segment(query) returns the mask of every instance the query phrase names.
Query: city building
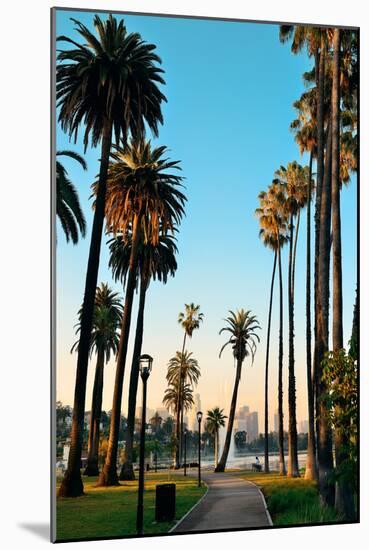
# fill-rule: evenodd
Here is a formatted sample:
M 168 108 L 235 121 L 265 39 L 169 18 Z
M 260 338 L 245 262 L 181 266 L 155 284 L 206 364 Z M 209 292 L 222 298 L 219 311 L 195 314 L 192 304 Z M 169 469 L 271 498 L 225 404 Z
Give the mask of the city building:
M 254 411 L 250 412 L 249 406 L 245 405 L 238 409 L 236 413 L 235 424 L 235 431 L 244 431 L 247 433 L 246 438 L 247 443 L 251 442 L 258 438 L 259 434 L 258 417 L 258 412 Z
M 276 411 L 274 415 L 274 432 L 278 433 L 279 431 L 279 418 L 278 411 Z
M 254 411 L 247 414 L 246 421 L 247 442 L 249 443 L 253 441 L 258 438 L 259 434 L 258 417 L 258 411 Z
M 298 423 L 298 433 L 303 434 L 309 433 L 308 432 L 308 420 L 303 420 Z
M 200 394 L 196 393 L 194 397 L 194 405 L 191 410 L 189 417 L 189 419 L 188 426 L 191 431 L 197 431 L 198 429 L 197 412 L 201 411 L 201 403 Z
M 164 407 L 160 407 L 156 408 L 156 411 L 160 416 L 163 420 L 163 421 L 167 419 L 170 415 L 168 410 Z

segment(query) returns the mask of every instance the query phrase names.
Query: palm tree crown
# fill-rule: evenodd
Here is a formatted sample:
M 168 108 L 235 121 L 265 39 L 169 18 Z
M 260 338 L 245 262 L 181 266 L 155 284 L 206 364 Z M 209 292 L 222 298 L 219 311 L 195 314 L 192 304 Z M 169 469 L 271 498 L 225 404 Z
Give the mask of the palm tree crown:
M 187 335 L 191 338 L 194 330 L 199 328 L 200 324 L 203 320 L 203 313 L 200 312 L 200 306 L 193 303 L 185 304 L 185 312 L 180 312 L 178 319 L 178 322 L 182 327 Z
M 171 161 L 163 156 L 168 149 L 164 146 L 152 148 L 150 141 L 139 140 L 132 141 L 124 147 L 117 146 L 115 152 L 111 155 L 113 160 L 110 164 L 109 169 L 106 208 L 106 216 L 108 228 L 114 233 L 121 233 L 125 238 L 133 226 L 135 221 L 139 219 L 139 228 L 145 243 L 150 242 L 154 245 L 158 244 L 160 232 L 174 231 L 175 225 L 179 224 L 184 213 L 185 195 L 177 188 L 181 185 L 182 177 L 167 171 L 172 169 L 180 170 L 179 161 Z M 96 183 L 93 187 L 96 191 Z
M 241 309 L 236 312 L 229 310 L 230 315 L 225 320 L 227 325 L 220 330 L 219 334 L 225 331 L 230 333 L 229 339 L 222 347 L 219 354 L 219 358 L 226 346 L 230 344 L 232 346 L 233 354 L 236 360 L 242 362 L 250 353 L 253 362 L 256 350 L 256 341 L 260 343 L 260 339 L 255 331 L 261 328 L 259 323 L 255 315 L 252 315 L 250 310 Z
M 167 380 L 170 384 L 175 382 L 178 380 L 182 380 L 182 382 L 189 382 L 193 386 L 197 384 L 200 376 L 200 369 L 198 363 L 196 359 L 192 357 L 192 352 L 185 351 L 183 352 L 177 351 L 175 356 L 170 359 L 168 365 L 168 369 L 166 377 Z
M 310 177 L 308 166 L 301 166 L 295 161 L 288 163 L 287 168 L 281 166 L 275 173 L 274 183 L 281 186 L 281 188 L 286 192 L 286 207 L 288 212 L 292 215 L 296 215 L 301 207 L 302 209 L 307 203 L 309 181 Z
M 71 239 L 73 244 L 77 244 L 79 236 L 78 233 L 78 227 L 82 237 L 85 237 L 86 231 L 86 221 L 79 202 L 78 194 L 75 187 L 68 177 L 68 173 L 62 163 L 57 160 L 56 163 L 56 213 L 61 223 L 67 242 Z M 72 151 L 65 150 L 56 152 L 56 156 L 65 156 L 74 159 L 81 165 L 84 170 L 87 170 L 87 165 L 83 157 Z
M 177 269 L 177 262 L 175 256 L 178 251 L 175 237 L 167 232 L 167 234 L 159 233 L 159 242 L 155 245 L 150 241 L 145 244 L 141 243 L 138 255 L 137 278 L 139 277 L 149 281 L 151 278 L 166 283 L 169 275 L 174 276 Z M 124 238 L 120 235 L 111 239 L 108 243 L 110 251 L 109 267 L 111 267 L 115 280 L 121 280 L 125 282 L 129 271 L 129 262 L 131 254 L 132 242 L 132 236 L 131 232 Z
M 160 102 L 167 101 L 157 84 L 166 84 L 161 75 L 164 71 L 157 66 L 162 61 L 154 52 L 156 46 L 145 42 L 138 33 L 128 33 L 124 21 L 118 21 L 111 14 L 105 22 L 97 15 L 93 18 L 97 36 L 91 32 L 79 21 L 72 19 L 76 26 L 76 30 L 84 40 L 83 45 L 65 36 L 59 36 L 57 40 L 73 44 L 74 49 L 59 51 L 58 58 L 56 96 L 59 109 L 59 120 L 63 130 L 76 140 L 81 121 L 85 122 L 84 144 L 87 149 L 90 132 L 92 145 L 96 146 L 100 139 L 107 121 L 112 121 L 117 144 L 121 135 L 125 141 L 130 131 L 133 136 L 142 136 L 145 122 L 154 134 L 158 135 L 158 124 L 163 122 Z
M 207 411 L 206 424 L 207 429 L 209 433 L 213 434 L 218 432 L 219 428 L 225 426 L 225 421 L 227 417 L 224 413 L 224 409 L 220 409 L 219 407 L 215 407 L 212 409 Z
M 123 312 L 123 307 L 121 303 L 121 298 L 118 293 L 114 291 L 105 283 L 102 283 L 96 290 L 92 332 L 91 336 L 90 353 L 102 351 L 105 357 L 105 362 L 109 362 L 111 354 L 115 355 L 117 351 L 119 343 L 119 326 L 120 328 Z M 72 347 L 71 352 L 78 349 L 79 341 L 76 341 Z M 80 321 L 77 325 L 76 335 L 80 332 Z M 79 318 L 81 318 L 82 310 L 79 310 Z
M 168 410 L 172 409 L 175 415 L 178 413 L 177 409 L 187 411 L 194 405 L 193 390 L 190 384 L 186 384 L 182 387 L 177 380 L 172 383 L 170 383 L 165 391 L 163 400 L 163 404 L 168 408 Z M 180 394 L 180 397 L 177 396 Z

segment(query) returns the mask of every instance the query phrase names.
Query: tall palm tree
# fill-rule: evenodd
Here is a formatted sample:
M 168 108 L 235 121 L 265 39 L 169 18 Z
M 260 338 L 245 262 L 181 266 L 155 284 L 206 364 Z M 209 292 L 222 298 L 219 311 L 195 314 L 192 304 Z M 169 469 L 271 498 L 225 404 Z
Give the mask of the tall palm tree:
M 80 204 L 77 191 L 69 178 L 66 170 L 62 163 L 57 160 L 56 163 L 56 213 L 61 223 L 67 242 L 71 239 L 73 243 L 77 245 L 80 231 L 82 237 L 85 237 L 86 231 L 86 222 Z M 65 156 L 74 159 L 81 165 L 84 170 L 87 170 L 87 164 L 82 156 L 75 152 L 66 150 L 56 152 L 56 156 Z
M 116 151 L 112 154 L 107 185 L 106 216 L 108 229 L 115 234 L 122 234 L 124 239 L 130 232 L 132 240 L 124 308 L 116 370 L 108 448 L 105 464 L 99 478 L 99 486 L 119 485 L 116 467 L 123 384 L 130 328 L 134 290 L 136 285 L 138 256 L 140 243 L 158 245 L 160 233 L 173 232 L 175 226 L 179 224 L 184 213 L 185 196 L 179 189 L 182 180 L 181 176 L 173 174 L 170 170 L 180 169 L 178 161 L 171 161 L 163 156 L 167 151 L 166 147 L 152 148 L 151 143 L 142 139 L 132 141 L 124 147 L 117 146 Z
M 269 370 L 269 362 L 270 340 L 271 324 L 272 308 L 273 300 L 274 284 L 278 252 L 277 247 L 277 243 L 270 234 L 269 234 L 262 228 L 260 231 L 260 236 L 262 239 L 265 246 L 271 248 L 273 251 L 273 264 L 270 291 L 268 318 L 267 336 L 266 349 L 265 370 L 264 402 L 264 469 L 265 473 L 269 473 L 269 421 L 268 392 Z
M 260 338 L 255 331 L 261 328 L 257 320 L 256 316 L 252 315 L 250 310 L 246 311 L 242 309 L 236 312 L 229 310 L 230 315 L 225 320 L 227 324 L 220 330 L 220 334 L 225 331 L 230 333 L 229 339 L 222 347 L 219 354 L 219 358 L 227 345 L 231 345 L 233 354 L 236 364 L 236 372 L 234 388 L 232 398 L 225 442 L 221 458 L 215 469 L 216 472 L 224 472 L 227 460 L 233 432 L 233 427 L 237 401 L 238 390 L 241 377 L 242 366 L 244 361 L 247 356 L 251 355 L 253 362 L 256 351 L 256 342 L 260 342 Z
M 343 349 L 343 308 L 342 275 L 342 261 L 340 196 L 342 177 L 340 168 L 341 152 L 341 81 L 344 77 L 341 67 L 341 41 L 344 42 L 347 37 L 341 36 L 343 31 L 336 27 L 333 32 L 332 42 L 333 54 L 331 110 L 332 114 L 332 241 L 333 298 L 332 333 L 333 352 Z M 338 512 L 347 518 L 352 518 L 355 508 L 351 486 L 343 476 L 338 481 L 336 486 L 335 505 Z M 348 457 L 347 452 L 349 445 L 348 435 L 340 430 L 335 430 L 334 442 L 335 446 L 335 461 L 338 468 L 345 463 Z
M 175 356 L 169 360 L 166 378 L 170 386 L 178 386 L 177 397 L 178 402 L 174 410 L 176 418 L 175 459 L 175 467 L 179 468 L 178 458 L 179 452 L 178 454 L 179 443 L 178 438 L 182 435 L 183 427 L 182 423 L 180 430 L 178 429 L 180 421 L 183 417 L 184 413 L 187 409 L 181 401 L 181 399 L 187 394 L 184 390 L 187 386 L 192 388 L 197 385 L 200 375 L 200 369 L 197 360 L 192 357 L 192 352 L 185 351 L 183 352 L 177 351 Z
M 285 194 L 282 187 L 275 183 L 270 185 L 267 192 L 261 192 L 259 195 L 260 206 L 256 211 L 261 228 L 260 232 L 260 236 L 266 244 L 272 248 L 275 247 L 278 264 L 279 286 L 279 342 L 278 365 L 278 436 L 279 458 L 279 472 L 281 476 L 286 474 L 284 454 L 284 426 L 283 403 L 283 285 L 282 268 L 281 251 L 284 245 L 288 242 L 287 229 L 287 215 L 285 205 Z M 269 353 L 266 354 L 266 373 L 265 380 L 266 384 L 265 393 L 265 400 L 267 405 Z M 270 331 L 268 328 L 268 338 L 270 338 Z M 267 352 L 269 349 L 269 345 L 267 340 Z
M 145 244 L 141 242 L 138 253 L 136 289 L 139 283 L 139 303 L 137 317 L 136 330 L 130 377 L 128 404 L 127 431 L 125 450 L 125 458 L 120 475 L 120 479 L 135 479 L 132 462 L 133 442 L 137 391 L 139 375 L 139 359 L 141 355 L 143 336 L 145 303 L 147 290 L 151 279 L 160 281 L 165 284 L 169 275 L 174 276 L 177 266 L 175 256 L 177 252 L 177 248 L 174 235 L 168 234 L 160 234 L 158 244 L 154 245 L 149 242 Z M 109 240 L 110 256 L 109 265 L 112 269 L 115 280 L 126 281 L 129 270 L 129 263 L 132 245 L 132 235 L 130 234 L 124 239 L 121 235 Z
M 106 185 L 113 131 L 117 143 L 121 136 L 125 142 L 130 131 L 134 137 L 142 135 L 146 124 L 154 134 L 158 135 L 158 125 L 163 122 L 161 105 L 165 98 L 157 84 L 166 84 L 161 76 L 163 72 L 157 65 L 162 62 L 154 52 L 156 46 L 144 42 L 138 33 L 128 34 L 123 19 L 119 23 L 111 14 L 105 22 L 97 14 L 94 18 L 94 25 L 97 36 L 81 23 L 73 19 L 76 29 L 84 43 L 79 43 L 65 36 L 59 36 L 57 40 L 71 45 L 72 49 L 59 51 L 56 73 L 56 96 L 61 128 L 76 140 L 81 122 L 85 125 L 83 142 L 86 150 L 90 141 L 94 148 L 101 142 L 100 166 L 85 285 L 81 319 L 80 342 L 78 352 L 70 450 L 67 469 L 59 491 L 59 496 L 79 496 L 83 494 L 83 485 L 80 470 L 80 465 L 83 435 L 87 373 L 93 316 L 95 293 L 97 282 L 105 209 Z
M 208 432 L 214 436 L 214 444 L 215 468 L 218 464 L 219 444 L 219 429 L 225 426 L 225 421 L 227 417 L 224 413 L 224 409 L 220 409 L 219 407 L 215 407 L 212 409 L 207 411 L 206 424 L 206 428 Z
M 282 166 L 275 173 L 275 183 L 284 189 L 286 196 L 286 208 L 289 215 L 289 245 L 288 294 L 289 330 L 289 380 L 288 393 L 289 415 L 289 458 L 287 475 L 291 477 L 299 477 L 298 458 L 297 433 L 296 408 L 296 390 L 295 369 L 294 346 L 294 293 L 296 254 L 301 208 L 305 206 L 308 194 L 309 178 L 309 167 L 303 167 L 295 161 L 288 164 L 286 168 Z M 296 233 L 294 237 L 294 222 L 296 216 L 297 218 Z
M 184 357 L 187 337 L 192 338 L 193 332 L 199 329 L 204 316 L 202 312 L 200 312 L 200 305 L 195 305 L 193 302 L 189 304 L 185 304 L 185 311 L 179 313 L 178 322 L 182 327 L 184 331 L 184 335 L 182 347 L 182 356 Z M 183 422 L 183 407 L 182 409 L 179 403 L 177 409 L 179 417 L 176 420 L 176 438 L 177 443 L 176 456 L 176 467 L 179 468 L 182 457 Z M 179 393 L 179 399 L 181 394 Z
M 94 351 L 97 357 L 93 389 L 88 442 L 88 452 L 87 463 L 84 474 L 90 476 L 95 476 L 99 474 L 98 462 L 98 458 L 100 434 L 100 423 L 102 408 L 102 403 L 104 376 L 104 366 L 109 362 L 111 355 L 115 355 L 118 349 L 119 337 L 119 329 L 121 324 L 123 309 L 120 297 L 118 293 L 109 288 L 108 284 L 102 283 L 96 290 L 92 332 L 91 337 L 91 355 Z M 82 311 L 82 307 L 79 312 L 79 322 L 77 325 L 76 335 L 80 333 Z M 72 347 L 71 352 L 78 351 L 79 339 Z

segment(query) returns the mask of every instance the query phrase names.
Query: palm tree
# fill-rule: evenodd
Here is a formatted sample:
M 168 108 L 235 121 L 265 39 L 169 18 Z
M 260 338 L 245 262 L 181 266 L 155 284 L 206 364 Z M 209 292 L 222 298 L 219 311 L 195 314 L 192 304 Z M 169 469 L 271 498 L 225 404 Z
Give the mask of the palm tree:
M 106 215 L 108 229 L 115 234 L 120 234 L 125 238 L 130 233 L 132 241 L 126 289 L 125 300 L 116 370 L 108 448 L 105 464 L 99 478 L 99 486 L 119 485 L 116 467 L 123 383 L 129 337 L 134 290 L 136 285 L 138 256 L 140 243 L 158 245 L 160 233 L 173 232 L 175 226 L 179 224 L 184 213 L 185 196 L 179 189 L 182 179 L 179 175 L 172 174 L 169 170 L 180 169 L 178 161 L 171 161 L 162 157 L 167 150 L 164 146 L 152 148 L 150 141 L 134 140 L 123 147 L 118 146 L 112 156 L 113 160 L 110 164 L 107 188 Z
M 288 287 L 289 334 L 289 383 L 288 392 L 289 414 L 289 459 L 287 475 L 293 477 L 299 477 L 298 458 L 296 414 L 296 390 L 295 369 L 294 346 L 294 293 L 296 254 L 301 210 L 305 205 L 307 201 L 310 174 L 308 166 L 302 167 L 295 161 L 288 164 L 286 168 L 282 166 L 275 173 L 276 178 L 275 183 L 285 190 L 286 198 L 286 209 L 289 215 L 289 242 L 290 246 L 289 253 Z M 294 220 L 297 216 L 296 234 L 294 237 Z
M 86 222 L 80 204 L 77 192 L 73 184 L 68 177 L 68 173 L 62 163 L 57 160 L 56 163 L 56 213 L 62 226 L 67 242 L 71 239 L 74 244 L 78 244 L 79 230 L 82 237 L 85 237 L 86 231 Z M 56 152 L 56 156 L 66 156 L 75 160 L 81 165 L 84 170 L 87 170 L 87 164 L 82 156 L 75 152 L 66 150 Z
M 263 240 L 266 245 L 275 250 L 278 262 L 279 284 L 279 341 L 278 374 L 278 435 L 279 457 L 279 472 L 281 476 L 286 474 L 284 454 L 284 430 L 283 407 L 283 284 L 282 271 L 281 250 L 288 240 L 287 231 L 287 217 L 285 205 L 285 194 L 282 187 L 275 183 L 270 185 L 267 192 L 261 192 L 259 195 L 260 206 L 256 211 L 261 228 L 259 235 Z M 269 349 L 270 327 L 268 322 L 265 386 L 265 395 L 266 411 L 268 408 L 268 380 L 269 358 Z M 268 444 L 267 437 L 265 437 L 265 455 L 268 451 Z M 271 317 L 271 301 L 270 307 L 269 320 Z M 268 423 L 268 414 L 265 415 Z
M 179 313 L 178 322 L 182 327 L 184 331 L 184 335 L 182 347 L 182 355 L 185 351 L 186 341 L 187 336 L 192 339 L 193 332 L 200 328 L 200 323 L 203 322 L 203 314 L 200 310 L 200 305 L 195 305 L 193 302 L 189 304 L 185 304 L 185 311 Z M 177 410 L 181 417 L 176 419 L 176 433 L 177 439 L 176 462 L 176 468 L 179 468 L 182 457 L 182 446 L 183 424 L 183 408 L 178 404 Z M 179 399 L 181 394 L 179 393 Z
M 225 331 L 230 333 L 229 339 L 222 347 L 219 354 L 219 358 L 226 346 L 230 344 L 232 346 L 233 356 L 236 362 L 236 375 L 229 417 L 225 442 L 221 458 L 215 469 L 216 472 L 224 472 L 228 456 L 233 430 L 239 384 L 240 383 L 242 366 L 243 362 L 247 356 L 251 355 L 253 362 L 256 350 L 256 341 L 260 343 L 260 339 L 255 331 L 261 328 L 255 315 L 251 315 L 251 311 L 246 311 L 242 309 L 236 312 L 229 310 L 230 315 L 225 320 L 227 325 L 221 329 L 219 334 Z
M 341 107 L 341 80 L 343 76 L 341 69 L 341 30 L 337 27 L 333 32 L 333 63 L 331 108 L 332 116 L 332 242 L 333 297 L 332 334 L 333 351 L 340 351 L 343 347 L 343 320 L 342 265 L 341 226 L 340 201 L 341 179 L 340 161 L 341 157 L 341 118 L 340 113 Z M 352 517 L 355 508 L 351 486 L 347 479 L 341 476 L 336 486 L 335 505 L 338 512 L 347 518 Z M 336 467 L 340 468 L 348 459 L 347 451 L 349 444 L 348 435 L 340 430 L 336 430 L 334 439 Z
M 265 473 L 269 473 L 269 433 L 268 418 L 269 414 L 268 399 L 269 364 L 270 333 L 271 329 L 271 322 L 273 298 L 274 283 L 275 277 L 277 258 L 278 253 L 277 250 L 277 244 L 273 237 L 262 228 L 260 231 L 260 237 L 262 237 L 264 245 L 271 248 L 273 251 L 274 255 L 271 281 L 268 317 L 267 339 L 266 348 L 265 371 L 264 409 L 264 432 L 265 436 L 264 443 L 264 469 Z
M 59 36 L 57 40 L 70 44 L 72 49 L 59 51 L 56 73 L 56 96 L 59 113 L 58 119 L 63 130 L 76 140 L 81 123 L 85 123 L 84 140 L 85 151 L 90 141 L 94 148 L 101 142 L 100 169 L 88 260 L 81 320 L 80 341 L 78 351 L 70 450 L 67 470 L 59 490 L 59 496 L 79 496 L 83 494 L 83 485 L 80 470 L 85 404 L 87 374 L 96 287 L 105 210 L 106 186 L 109 159 L 113 131 L 117 143 L 121 135 L 125 142 L 130 131 L 134 137 L 142 135 L 146 124 L 154 134 L 158 135 L 158 125 L 163 122 L 161 104 L 165 99 L 157 84 L 166 84 L 161 76 L 163 72 L 157 65 L 162 62 L 154 52 L 155 46 L 144 42 L 138 33 L 128 34 L 123 19 L 119 23 L 111 14 L 105 22 L 97 14 L 93 20 L 97 36 L 81 23 L 73 19 L 77 31 L 85 43 L 81 44 L 65 36 Z
M 192 352 L 187 351 L 183 352 L 177 351 L 175 356 L 169 360 L 166 378 L 169 384 L 173 383 L 177 380 L 184 385 L 188 382 L 193 387 L 197 385 L 200 375 L 200 369 L 197 360 L 192 356 Z
M 194 404 L 193 393 L 193 389 L 191 384 L 186 384 L 182 387 L 179 380 L 175 379 L 172 383 L 170 383 L 166 389 L 164 394 L 163 403 L 167 408 L 167 409 L 173 411 L 176 415 L 176 410 L 179 402 L 181 407 L 183 407 L 184 411 L 188 411 Z M 178 393 L 182 394 L 178 400 Z
M 222 413 L 224 413 L 224 409 L 220 409 L 219 407 L 215 407 L 212 409 L 207 411 L 206 424 L 206 428 L 208 432 L 214 436 L 215 468 L 218 464 L 219 444 L 219 429 L 225 426 L 225 419 L 228 417 Z
M 175 456 L 176 468 L 179 468 L 178 458 L 178 454 L 179 443 L 178 439 L 182 434 L 183 428 L 183 424 L 180 425 L 180 419 L 183 419 L 183 415 L 185 408 L 181 402 L 184 393 L 181 389 L 188 385 L 192 388 L 197 385 L 200 375 L 200 371 L 197 360 L 192 357 L 192 353 L 187 351 L 181 352 L 177 351 L 175 356 L 171 358 L 168 364 L 168 368 L 166 378 L 169 384 L 179 385 L 180 390 L 177 393 L 178 402 L 175 408 L 176 420 L 176 452 Z M 179 424 L 182 428 L 179 430 Z
M 121 322 L 123 310 L 121 303 L 121 299 L 117 292 L 112 291 L 107 284 L 102 283 L 96 290 L 90 355 L 95 352 L 97 357 L 93 389 L 89 431 L 88 442 L 88 452 L 87 463 L 84 474 L 90 476 L 95 476 L 99 474 L 98 463 L 98 458 L 100 434 L 100 424 L 102 405 L 104 370 L 105 364 L 109 362 L 111 354 L 115 355 L 118 349 L 119 337 L 119 329 Z M 76 335 L 80 333 L 80 321 L 82 314 L 82 307 L 79 312 L 79 322 L 77 325 Z M 71 352 L 78 351 L 79 341 L 78 339 L 72 347 Z
M 120 475 L 120 479 L 135 479 L 132 461 L 133 441 L 137 391 L 139 375 L 139 359 L 141 355 L 144 323 L 144 314 L 147 290 L 151 279 L 157 279 L 165 284 L 169 275 L 174 276 L 177 266 L 175 255 L 178 251 L 176 246 L 175 237 L 170 234 L 160 234 L 158 244 L 154 245 L 149 242 L 145 244 L 141 242 L 138 253 L 138 258 L 136 288 L 140 279 L 139 301 L 134 348 L 130 377 L 128 404 L 127 430 L 125 450 L 125 458 Z M 132 236 L 130 233 L 125 241 L 121 235 L 109 240 L 110 256 L 109 265 L 112 269 L 114 278 L 125 282 L 129 271 L 129 263 L 132 245 Z

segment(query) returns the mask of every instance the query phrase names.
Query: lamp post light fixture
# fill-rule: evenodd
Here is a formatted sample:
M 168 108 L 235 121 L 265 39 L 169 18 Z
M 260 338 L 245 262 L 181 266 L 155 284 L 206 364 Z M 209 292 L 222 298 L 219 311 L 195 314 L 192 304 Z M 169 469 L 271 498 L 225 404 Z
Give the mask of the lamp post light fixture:
M 187 476 L 187 467 L 186 463 L 187 459 L 187 429 L 185 429 L 184 432 L 184 476 Z
M 145 449 L 145 438 L 146 416 L 147 381 L 152 369 L 153 358 L 149 355 L 145 354 L 140 356 L 140 373 L 143 384 L 142 409 L 140 441 L 139 466 L 138 502 L 137 507 L 136 529 L 138 535 L 143 535 L 143 503 L 144 481 L 144 471 Z
M 197 412 L 198 428 L 198 487 L 201 487 L 201 423 L 203 415 L 204 414 L 200 411 Z

